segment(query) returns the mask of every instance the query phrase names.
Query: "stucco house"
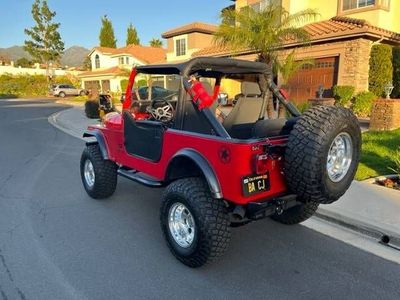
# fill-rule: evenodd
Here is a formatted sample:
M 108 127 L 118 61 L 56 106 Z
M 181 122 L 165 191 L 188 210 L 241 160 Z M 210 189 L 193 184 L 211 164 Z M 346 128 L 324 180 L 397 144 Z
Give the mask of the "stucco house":
M 153 63 L 164 62 L 166 58 L 166 50 L 162 48 L 139 46 L 141 45 L 131 45 L 120 48 L 94 47 L 89 54 L 91 65 L 91 71 L 80 73 L 79 78 L 81 79 L 83 88 L 103 92 L 121 92 L 121 80 L 127 79 L 130 69 L 135 65 L 144 65 Z
M 375 43 L 384 43 L 392 45 L 400 45 L 400 1 L 388 0 L 333 0 L 329 1 L 311 0 L 233 0 L 235 4 L 225 9 L 240 9 L 248 5 L 256 9 L 261 9 L 272 1 L 282 6 L 292 14 L 308 8 L 316 9 L 321 14 L 317 21 L 305 25 L 305 29 L 309 32 L 312 41 L 306 46 L 300 46 L 294 41 L 288 41 L 280 51 L 279 55 L 282 58 L 295 49 L 297 59 L 308 58 L 314 58 L 316 63 L 313 67 L 306 67 L 293 76 L 289 83 L 292 99 L 299 102 L 315 97 L 319 86 L 323 84 L 325 97 L 331 97 L 333 85 L 354 85 L 357 91 L 364 91 L 368 89 L 369 60 L 371 47 Z M 213 46 L 210 42 L 210 46 L 193 53 L 192 56 L 214 56 L 221 57 L 234 56 L 238 58 L 254 60 L 257 56 L 256 50 L 246 49 L 233 53 L 229 49 Z
M 173 29 L 163 33 L 162 37 L 167 40 L 167 62 L 173 62 L 186 60 L 192 57 L 193 53 L 210 46 L 213 40 L 213 35 L 216 31 L 218 27 L 215 25 L 199 22 L 196 22 L 188 24 Z

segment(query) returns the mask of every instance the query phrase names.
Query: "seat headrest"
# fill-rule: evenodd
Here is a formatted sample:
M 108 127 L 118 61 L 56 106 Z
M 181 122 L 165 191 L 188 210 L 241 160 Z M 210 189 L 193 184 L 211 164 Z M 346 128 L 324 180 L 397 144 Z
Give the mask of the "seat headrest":
M 241 83 L 241 91 L 244 96 L 259 96 L 261 95 L 261 91 L 258 83 L 254 82 L 251 82 L 245 81 Z

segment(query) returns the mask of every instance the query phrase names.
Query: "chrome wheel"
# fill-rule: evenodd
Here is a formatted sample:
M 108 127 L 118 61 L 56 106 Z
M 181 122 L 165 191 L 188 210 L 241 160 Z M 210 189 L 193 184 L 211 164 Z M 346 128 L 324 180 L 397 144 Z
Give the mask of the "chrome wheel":
M 348 133 L 342 132 L 336 136 L 332 143 L 328 152 L 327 163 L 326 165 L 327 169 L 328 175 L 331 181 L 335 182 L 339 182 L 345 177 L 349 170 L 351 165 L 353 153 L 353 144 L 352 139 Z
M 187 248 L 191 246 L 194 240 L 195 232 L 196 229 L 194 219 L 192 215 L 185 205 L 181 203 L 177 202 L 172 205 L 169 210 L 168 219 L 169 229 L 172 236 L 176 243 L 183 248 Z
M 94 186 L 95 180 L 95 174 L 93 165 L 91 161 L 90 160 L 86 160 L 84 164 L 84 176 L 86 183 L 89 188 L 91 188 Z

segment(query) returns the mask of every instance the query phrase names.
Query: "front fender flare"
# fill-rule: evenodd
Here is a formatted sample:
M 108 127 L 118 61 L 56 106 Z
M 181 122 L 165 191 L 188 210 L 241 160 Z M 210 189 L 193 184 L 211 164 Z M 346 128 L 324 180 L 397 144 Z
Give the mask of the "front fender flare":
M 109 160 L 109 157 L 107 147 L 103 133 L 99 130 L 87 130 L 89 131 L 85 131 L 83 135 L 84 138 L 92 138 L 90 137 L 97 139 L 94 141 L 86 141 L 86 145 L 89 145 L 98 144 L 99 146 L 102 157 L 105 160 Z
M 210 164 L 205 157 L 195 150 L 193 149 L 182 149 L 175 154 L 170 161 L 169 165 L 175 159 L 179 157 L 183 157 L 191 159 L 199 168 L 202 172 L 207 182 L 213 197 L 217 199 L 222 199 L 223 196 L 219 181 L 215 173 Z

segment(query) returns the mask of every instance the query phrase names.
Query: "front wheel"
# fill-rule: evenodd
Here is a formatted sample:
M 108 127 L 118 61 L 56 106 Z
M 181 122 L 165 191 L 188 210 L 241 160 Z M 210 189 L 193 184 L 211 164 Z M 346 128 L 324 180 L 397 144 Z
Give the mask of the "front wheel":
M 187 178 L 178 180 L 170 184 L 166 190 L 160 212 L 160 219 L 161 227 L 168 245 L 172 253 L 176 258 L 189 267 L 196 268 L 213 261 L 224 254 L 230 240 L 231 233 L 229 227 L 230 223 L 228 214 L 224 203 L 219 199 L 212 198 L 209 188 L 203 179 L 197 178 Z
M 66 96 L 67 95 L 63 92 L 60 92 L 59 95 L 60 98 L 65 98 Z
M 102 157 L 99 146 L 96 144 L 87 146 L 83 152 L 81 157 L 80 166 L 81 178 L 85 189 L 89 196 L 95 199 L 101 199 L 110 197 L 115 191 L 117 183 L 117 167 L 115 163 L 109 160 L 104 160 Z

